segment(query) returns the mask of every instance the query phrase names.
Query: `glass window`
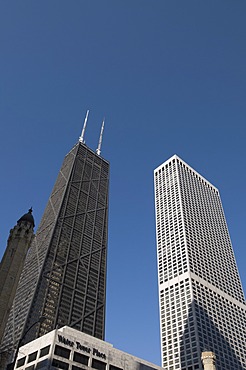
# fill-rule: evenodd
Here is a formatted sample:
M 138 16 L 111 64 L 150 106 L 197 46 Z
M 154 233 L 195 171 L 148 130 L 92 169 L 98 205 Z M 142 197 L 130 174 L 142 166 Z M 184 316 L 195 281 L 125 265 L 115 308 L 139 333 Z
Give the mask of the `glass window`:
M 73 360 L 76 362 L 83 364 L 88 365 L 89 357 L 84 355 L 77 352 L 74 352 Z
M 28 362 L 27 360 L 28 363 L 34 361 L 37 357 L 37 351 L 34 352 L 28 355 Z
M 48 354 L 50 349 L 50 345 L 48 346 L 47 346 L 43 348 L 41 348 L 40 352 L 40 356 L 38 357 L 42 357 Z
M 113 365 L 109 365 L 109 370 L 124 370 L 121 368 L 117 367 Z
M 46 369 L 48 368 L 50 363 L 49 359 L 44 359 L 46 360 L 43 360 L 37 363 L 35 370 L 36 368 L 36 370 L 41 369 Z
M 16 365 L 17 368 L 24 365 L 26 357 L 24 357 L 20 359 L 17 361 L 17 367 Z
M 92 368 L 99 370 L 106 370 L 106 363 L 103 362 L 96 359 L 92 359 Z
M 53 366 L 60 369 L 67 370 L 69 369 L 69 364 L 59 360 L 55 359 L 53 359 L 52 363 L 52 367 Z
M 70 351 L 71 352 L 69 349 L 56 345 L 55 348 L 54 354 L 61 357 L 68 359 L 69 359 L 70 355 Z
M 31 365 L 27 367 L 26 366 L 25 370 L 34 370 L 34 365 Z

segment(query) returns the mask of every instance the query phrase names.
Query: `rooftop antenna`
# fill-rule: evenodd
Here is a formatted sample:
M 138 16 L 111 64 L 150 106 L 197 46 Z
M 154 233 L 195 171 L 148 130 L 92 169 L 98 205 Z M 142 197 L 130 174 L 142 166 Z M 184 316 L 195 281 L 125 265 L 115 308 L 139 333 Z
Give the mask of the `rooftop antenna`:
M 96 150 L 97 155 L 100 155 L 101 153 L 102 136 L 103 135 L 104 127 L 105 118 L 104 118 L 102 123 L 100 135 L 99 139 L 98 148 Z
M 79 142 L 85 144 L 84 136 L 87 122 L 88 117 L 89 113 L 89 110 L 87 110 L 84 122 L 83 127 L 81 134 L 81 136 L 79 138 Z

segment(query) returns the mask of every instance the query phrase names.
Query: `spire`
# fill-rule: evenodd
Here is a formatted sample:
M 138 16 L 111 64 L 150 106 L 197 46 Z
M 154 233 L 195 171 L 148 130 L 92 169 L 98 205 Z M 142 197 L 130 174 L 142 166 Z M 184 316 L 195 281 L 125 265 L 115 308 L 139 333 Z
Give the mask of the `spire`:
M 102 126 L 101 125 L 101 130 L 99 139 L 98 148 L 96 150 L 97 155 L 100 155 L 101 153 L 102 135 L 103 137 L 104 125 L 105 119 L 103 119 Z
M 84 138 L 85 131 L 88 117 L 89 113 L 89 110 L 87 110 L 83 126 L 82 133 L 81 131 L 81 136 L 79 138 L 79 142 L 84 143 L 85 143 Z

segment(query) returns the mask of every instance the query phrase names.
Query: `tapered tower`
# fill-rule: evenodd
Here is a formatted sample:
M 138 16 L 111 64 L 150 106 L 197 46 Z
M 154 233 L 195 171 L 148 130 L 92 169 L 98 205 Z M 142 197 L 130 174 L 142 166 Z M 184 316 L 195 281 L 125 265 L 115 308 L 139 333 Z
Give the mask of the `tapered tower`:
M 205 351 L 214 353 L 216 357 L 216 370 L 242 370 L 246 368 L 245 344 L 246 340 L 246 309 L 245 300 L 226 222 L 218 189 L 205 179 L 182 160 L 175 155 L 157 168 L 154 172 L 157 246 L 159 289 L 161 339 L 162 353 L 162 366 L 168 370 L 202 370 L 201 353 Z
M 86 146 L 83 139 L 85 124 L 79 141 L 66 156 L 62 165 L 33 242 L 29 250 L 6 328 L 2 347 L 15 346 L 16 341 L 28 331 L 23 342 L 28 342 L 56 328 L 66 325 L 104 340 L 106 276 L 108 205 L 109 163 L 98 154 Z M 45 321 L 37 322 L 42 315 L 46 317 Z M 27 330 L 33 325 L 32 330 Z

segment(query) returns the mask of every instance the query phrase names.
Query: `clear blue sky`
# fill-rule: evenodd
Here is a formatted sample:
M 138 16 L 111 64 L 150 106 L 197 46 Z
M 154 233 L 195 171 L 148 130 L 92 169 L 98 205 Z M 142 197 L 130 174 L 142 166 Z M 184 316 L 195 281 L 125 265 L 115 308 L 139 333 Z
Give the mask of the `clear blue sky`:
M 77 140 L 80 134 L 86 110 L 90 109 L 86 141 L 88 146 L 96 149 L 102 118 L 106 117 L 102 154 L 111 164 L 106 339 L 116 347 L 158 364 L 160 359 L 153 183 L 153 170 L 172 155 L 177 154 L 217 187 L 220 191 L 243 284 L 246 288 L 245 246 L 246 194 L 245 190 L 246 132 L 245 120 L 246 116 L 246 1 L 127 0 L 72 0 L 32 1 L 0 1 L 0 157 L 1 179 L 0 202 L 1 206 L 0 241 L 2 255 L 5 248 L 9 230 L 20 216 L 33 206 L 35 219 L 38 225 L 64 156 Z

